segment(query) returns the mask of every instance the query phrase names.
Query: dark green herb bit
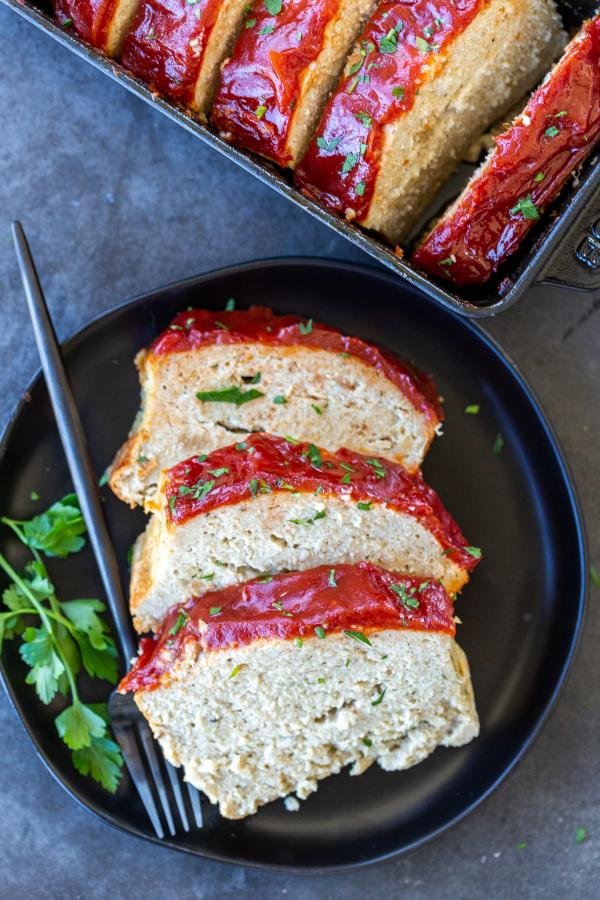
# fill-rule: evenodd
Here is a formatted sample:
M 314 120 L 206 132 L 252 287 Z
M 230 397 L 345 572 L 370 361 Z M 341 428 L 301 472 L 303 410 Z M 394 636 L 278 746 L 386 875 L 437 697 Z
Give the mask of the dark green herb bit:
M 207 480 L 200 479 L 191 487 L 184 485 L 179 485 L 179 494 L 183 496 L 190 496 L 195 501 L 200 501 L 204 499 L 213 488 L 215 484 L 215 480 L 205 481 Z
M 300 648 L 303 646 L 303 639 L 300 637 L 296 637 L 294 643 L 295 641 L 295 645 Z
M 199 392 L 195 396 L 202 402 L 219 402 L 232 403 L 238 406 L 259 398 L 265 395 L 255 388 L 245 392 L 238 387 L 231 387 L 219 390 Z
M 328 142 L 323 136 L 319 136 L 316 140 L 317 146 L 321 149 L 328 153 L 333 152 L 337 147 L 341 141 L 341 137 L 337 137 L 333 138 Z
M 233 669 L 228 677 L 229 679 L 233 679 L 234 678 L 238 675 L 242 668 L 242 664 L 237 664 Z
M 236 302 L 234 298 L 229 298 L 225 306 L 225 311 L 231 311 L 235 310 Z
M 400 599 L 402 604 L 405 608 L 412 609 L 418 608 L 420 604 L 418 599 L 414 595 L 416 588 L 407 589 L 403 584 L 392 583 L 390 587 L 397 595 Z
M 516 846 L 516 850 L 520 851 L 524 850 L 527 846 L 527 842 L 523 841 L 520 841 Z
M 175 622 L 168 632 L 168 636 L 173 636 L 177 634 L 184 626 L 187 622 L 188 616 L 185 610 L 179 610 L 177 618 Z
M 477 559 L 481 558 L 482 552 L 480 548 L 473 546 L 469 546 L 464 548 L 465 552 L 466 552 L 473 557 Z
M 581 844 L 586 840 L 587 836 L 587 829 L 583 827 L 577 827 L 575 834 L 575 844 Z
M 274 32 L 275 27 L 273 23 L 267 23 L 259 29 L 259 35 L 268 35 Z
M 372 124 L 372 118 L 368 113 L 364 112 L 359 112 L 355 114 L 355 115 L 358 120 L 368 128 L 370 128 Z
M 546 129 L 545 134 L 547 136 L 550 138 L 554 138 L 555 137 L 559 134 L 559 130 L 556 126 L 552 125 Z
M 346 174 L 352 170 L 356 165 L 358 161 L 358 157 L 356 154 L 349 152 L 346 156 L 342 165 L 342 169 L 341 170 L 342 174 Z
M 417 36 L 415 41 L 416 47 L 419 51 L 421 53 L 425 54 L 438 52 L 439 48 L 435 45 L 431 44 L 426 40 L 420 36 Z
M 337 586 L 335 568 L 331 568 L 329 574 L 328 583 L 330 587 L 336 588 Z
M 366 460 L 367 464 L 373 468 L 377 477 L 381 479 L 385 478 L 386 474 L 385 468 L 380 460 L 375 458 L 371 458 Z
M 371 705 L 374 706 L 381 704 L 381 703 L 384 698 L 386 691 L 386 687 L 384 687 L 381 692 L 378 696 L 374 701 L 372 701 Z
M 392 95 L 399 100 L 403 100 L 405 95 L 405 88 L 402 86 L 397 86 L 392 89 Z
M 193 461 L 200 464 L 207 460 L 208 456 L 207 454 L 201 454 L 203 455 L 196 456 Z
M 267 111 L 267 107 L 264 105 L 260 105 L 256 107 L 255 111 L 255 115 L 258 119 L 262 119 Z
M 141 465 L 142 465 L 146 464 L 149 460 L 148 456 L 143 455 L 139 455 L 141 456 L 138 456 L 136 462 Z
M 313 525 L 315 521 L 322 519 L 326 517 L 326 510 L 321 510 L 315 514 L 312 518 L 296 519 L 290 519 L 289 521 L 293 524 L 309 527 Z
M 439 261 L 439 265 L 443 267 L 448 267 L 454 265 L 456 262 L 456 258 L 454 254 L 452 254 L 447 257 Z
M 362 743 L 367 747 L 372 747 L 372 741 L 370 738 L 366 737 L 362 739 Z
M 214 579 L 214 573 L 206 573 L 208 574 L 201 575 L 199 576 L 200 580 L 204 580 L 211 581 Z
M 267 11 L 272 15 L 277 15 L 281 12 L 282 8 L 282 4 L 283 0 L 264 0 L 264 5 Z
M 357 508 L 362 511 L 369 511 L 371 510 L 373 505 L 373 501 L 359 501 L 357 504 Z
M 108 467 L 102 474 L 98 482 L 99 487 L 102 487 L 108 484 L 109 479 L 110 475 Z
M 365 192 L 366 188 L 366 182 L 364 181 L 359 181 L 355 188 L 355 192 L 357 196 L 363 196 Z
M 34 502 L 39 500 L 40 499 L 40 495 L 34 490 L 33 489 L 30 493 L 30 500 Z
M 323 414 L 321 407 L 316 404 L 310 404 L 317 415 L 322 416 Z
M 322 626 L 318 625 L 319 626 L 315 626 L 314 631 L 315 635 L 320 639 L 323 639 L 327 637 L 325 629 Z
M 318 677 L 317 679 L 317 683 L 320 684 L 325 684 L 326 682 L 326 681 L 325 677 Z
M 373 646 L 370 641 L 363 632 L 356 631 L 350 630 L 344 630 L 344 634 L 348 637 L 353 639 L 358 642 L 365 644 L 369 646 Z
M 534 203 L 531 195 L 529 195 L 525 198 L 520 198 L 515 206 L 509 211 L 513 215 L 522 214 L 524 219 L 529 220 L 535 220 L 539 219 L 540 215 L 538 210 Z
M 216 607 L 210 607 L 209 611 L 209 615 L 212 617 L 216 616 L 220 614 L 222 610 L 222 606 L 218 606 Z
M 305 335 L 310 334 L 313 330 L 313 319 L 311 318 L 305 323 L 299 323 L 299 329 L 301 334 Z
M 135 545 L 135 543 L 134 543 L 129 546 L 126 557 L 126 560 L 128 568 L 130 569 L 131 567 Z
M 235 450 L 239 452 L 242 452 L 247 449 L 248 445 L 247 442 L 243 441 L 235 444 Z
M 287 403 L 287 400 L 285 396 L 281 395 L 276 395 L 273 399 L 273 403 L 277 404 L 278 405 L 282 405 Z
M 220 477 L 225 474 L 229 473 L 229 468 L 225 467 L 220 467 L 222 468 L 218 468 L 211 470 L 209 470 L 209 474 L 213 475 L 216 478 Z
M 245 29 L 249 29 L 255 26 L 256 24 L 256 19 L 254 18 L 247 18 L 245 22 Z
M 535 175 L 534 180 L 534 182 L 539 183 L 543 181 L 545 177 L 545 173 L 541 172 L 539 172 Z
M 496 437 L 492 449 L 493 454 L 497 455 L 501 453 L 504 445 L 504 440 L 503 435 L 500 432 Z
M 176 500 L 177 499 L 175 495 L 172 495 L 169 499 L 169 507 L 172 514 L 175 510 Z
M 480 409 L 480 405 L 478 404 L 470 404 L 472 405 L 467 405 L 465 408 L 465 413 L 471 415 L 476 415 L 479 413 Z
M 320 450 L 315 444 L 309 443 L 307 446 L 307 451 L 306 451 L 311 463 L 314 467 L 319 469 L 322 468 L 323 461 L 322 460 L 322 456 Z

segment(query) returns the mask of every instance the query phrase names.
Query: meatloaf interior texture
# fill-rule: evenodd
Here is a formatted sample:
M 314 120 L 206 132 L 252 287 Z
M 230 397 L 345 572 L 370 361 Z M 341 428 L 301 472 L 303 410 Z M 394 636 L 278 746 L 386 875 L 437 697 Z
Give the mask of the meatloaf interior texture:
M 463 533 L 419 474 L 410 475 L 399 465 L 346 452 L 331 455 L 311 445 L 301 445 L 268 435 L 251 435 L 240 444 L 219 450 L 200 461 L 191 458 L 164 475 L 161 492 L 163 503 L 137 541 L 132 558 L 130 601 L 135 627 L 141 632 L 156 628 L 176 598 L 201 594 L 258 576 L 328 564 L 353 563 L 366 559 L 398 573 L 425 573 L 441 581 L 449 592 L 460 591 L 479 555 L 475 548 L 468 548 Z
M 150 350 L 137 355 L 142 394 L 142 408 L 133 425 L 131 435 L 113 463 L 109 485 L 125 503 L 153 506 L 161 470 L 195 453 L 207 453 L 251 431 L 269 431 L 319 443 L 332 449 L 340 446 L 401 461 L 411 470 L 419 466 L 442 418 L 434 383 L 413 367 L 355 338 L 347 338 L 336 331 L 292 316 L 281 317 L 256 307 L 247 312 L 219 313 L 197 311 L 198 325 L 185 331 L 185 323 L 192 321 L 193 312 L 184 312 Z
M 171 763 L 184 766 L 186 779 L 204 792 L 226 818 L 239 818 L 255 812 L 263 803 L 293 794 L 303 799 L 316 789 L 318 781 L 350 765 L 352 774 L 360 774 L 374 762 L 390 771 L 408 768 L 426 758 L 437 746 L 461 746 L 476 736 L 479 729 L 467 660 L 453 638 L 455 628 L 451 600 L 440 585 L 428 580 L 411 584 L 393 574 L 363 563 L 356 567 L 327 568 L 281 576 L 214 593 L 170 612 L 157 641 L 143 641 L 142 654 L 119 689 L 135 691 L 135 699 Z
M 287 0 L 274 15 L 262 0 L 257 0 L 249 12 L 243 29 L 231 57 L 223 67 L 220 85 L 210 119 L 226 138 L 265 155 L 284 166 L 294 167 L 305 151 L 329 93 L 337 80 L 353 42 L 366 18 L 376 5 L 375 0 L 320 0 L 314 4 L 302 0 Z
M 561 23 L 552 0 L 469 0 L 463 4 L 443 3 L 436 14 L 427 1 L 410 4 L 381 2 L 359 41 L 297 173 L 297 184 L 307 193 L 334 210 L 397 243 L 405 239 L 440 186 L 477 136 L 521 97 L 544 74 L 565 41 Z
M 415 263 L 434 275 L 461 285 L 485 282 L 515 250 L 558 193 L 570 175 L 592 151 L 600 133 L 600 14 L 584 26 L 567 48 L 563 56 L 508 129 L 495 138 L 496 145 L 463 192 L 424 238 L 413 257 Z

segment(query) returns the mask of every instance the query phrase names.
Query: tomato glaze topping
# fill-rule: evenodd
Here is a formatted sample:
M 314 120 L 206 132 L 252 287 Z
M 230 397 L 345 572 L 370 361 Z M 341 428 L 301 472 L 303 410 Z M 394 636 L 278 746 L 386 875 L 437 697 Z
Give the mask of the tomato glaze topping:
M 512 254 L 575 169 L 591 151 L 600 134 L 600 16 L 584 26 L 581 38 L 571 45 L 566 54 L 547 80 L 534 94 L 522 113 L 507 131 L 495 138 L 496 148 L 485 167 L 467 188 L 456 207 L 452 209 L 429 234 L 413 256 L 413 262 L 429 272 L 460 285 L 485 282 L 507 257 Z
M 185 104 L 191 104 L 194 98 L 196 84 L 208 42 L 223 0 L 201 0 L 194 2 L 187 0 L 144 0 L 139 7 L 131 27 L 125 39 L 121 61 L 124 67 L 159 91 Z
M 203 310 L 190 310 L 180 313 L 171 324 L 152 344 L 149 352 L 154 355 L 195 350 L 211 344 L 235 344 L 249 342 L 275 346 L 299 346 L 332 352 L 355 357 L 376 370 L 400 389 L 415 408 L 432 421 L 440 422 L 443 417 L 440 401 L 432 378 L 410 364 L 377 347 L 358 338 L 344 335 L 334 328 L 292 315 L 275 315 L 270 308 L 253 306 L 246 310 L 221 311 Z
M 466 549 L 468 544 L 460 529 L 433 489 L 426 484 L 420 471 L 411 475 L 399 464 L 377 457 L 367 457 L 342 448 L 333 454 L 311 444 L 267 434 L 251 434 L 237 443 L 179 463 L 165 473 L 164 488 L 168 521 L 176 526 L 218 507 L 237 503 L 275 492 L 298 492 L 312 494 L 320 507 L 329 497 L 338 496 L 362 504 L 366 516 L 373 504 L 381 504 L 414 517 L 433 534 L 453 561 L 470 571 L 479 559 Z M 326 512 L 321 511 L 316 518 L 326 518 Z
M 366 219 L 372 199 L 383 153 L 386 127 L 400 118 L 413 107 L 419 87 L 443 62 L 444 54 L 450 44 L 470 23 L 487 0 L 437 0 L 404 0 L 404 2 L 381 2 L 365 28 L 345 75 L 326 107 L 316 134 L 296 173 L 295 182 L 308 195 L 314 197 L 331 209 L 359 221 Z
M 286 148 L 286 141 L 300 91 L 303 74 L 322 50 L 326 26 L 339 12 L 340 0 L 287 0 L 276 14 L 271 14 L 263 2 L 255 3 L 249 12 L 232 57 L 223 68 L 221 82 L 211 113 L 211 120 L 214 126 L 232 137 L 234 142 L 267 156 L 285 167 L 292 159 Z
M 451 600 L 439 582 L 425 578 L 398 576 L 367 562 L 354 565 L 323 566 L 309 570 L 262 578 L 229 587 L 172 607 L 167 614 L 157 638 L 142 638 L 139 656 L 119 687 L 121 692 L 156 689 L 181 657 L 190 641 L 204 651 L 235 648 L 260 639 L 296 639 L 298 644 L 307 638 L 324 639 L 334 633 L 346 632 L 350 645 L 354 640 L 365 645 L 375 630 L 401 629 L 442 633 L 454 636 L 455 624 Z
M 72 28 L 74 32 L 93 46 L 101 50 L 106 49 L 108 31 L 119 0 L 53 0 L 55 15 L 59 23 L 66 28 Z

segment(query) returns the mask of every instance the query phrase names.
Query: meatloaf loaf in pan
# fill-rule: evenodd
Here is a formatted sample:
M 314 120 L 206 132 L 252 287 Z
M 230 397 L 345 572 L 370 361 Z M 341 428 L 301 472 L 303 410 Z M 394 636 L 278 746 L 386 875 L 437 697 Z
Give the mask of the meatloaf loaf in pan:
M 457 200 L 424 238 L 412 258 L 416 264 L 433 275 L 447 279 L 457 285 L 484 283 L 516 249 L 546 208 L 556 197 L 567 180 L 592 150 L 600 134 L 600 14 L 586 24 L 567 48 L 564 55 L 509 128 L 494 139 L 496 146 Z
M 461 746 L 477 736 L 479 728 L 466 656 L 454 641 L 455 625 L 451 599 L 438 582 L 428 578 L 405 578 L 364 562 L 355 566 L 322 567 L 237 585 L 172 608 L 156 640 L 145 639 L 133 670 L 120 685 L 120 691 L 135 691 L 135 699 L 171 763 L 184 766 L 186 779 L 217 803 L 223 816 L 235 819 L 254 813 L 260 805 L 292 793 L 303 799 L 316 789 L 318 781 L 350 764 L 352 774 L 359 774 L 376 761 L 386 770 L 406 769 L 427 757 L 438 745 Z
M 473 141 L 541 78 L 561 48 L 565 38 L 553 0 L 446 0 L 433 6 L 428 0 L 380 3 L 365 28 L 348 63 L 343 77 L 329 102 L 310 146 L 296 173 L 296 184 L 311 198 L 397 244 L 403 241 Z
M 460 591 L 480 555 L 479 549 L 469 546 L 461 530 L 419 472 L 410 474 L 400 465 L 381 458 L 364 456 L 343 449 L 333 454 L 312 444 L 266 434 L 255 434 L 212 453 L 188 459 L 164 473 L 160 493 L 163 502 L 136 543 L 132 560 L 130 606 L 138 631 L 155 628 L 175 599 L 197 595 L 263 574 L 266 578 L 278 572 L 339 562 L 352 563 L 366 559 L 397 572 L 425 574 L 442 581 L 449 592 Z
M 139 0 L 52 0 L 55 15 L 59 23 L 65 27 L 70 26 L 73 31 L 90 44 L 112 58 L 119 56 L 126 33 L 138 7 Z
M 142 407 L 129 438 L 113 463 L 110 485 L 125 502 L 151 507 L 162 470 L 195 453 L 207 453 L 251 431 L 270 431 L 333 447 L 345 446 L 350 449 L 403 462 L 411 470 L 419 466 L 442 418 L 440 403 L 432 380 L 409 364 L 375 346 L 324 325 L 292 315 L 280 316 L 263 307 L 246 310 L 215 311 L 191 310 L 181 313 L 157 340 L 136 358 L 142 384 Z

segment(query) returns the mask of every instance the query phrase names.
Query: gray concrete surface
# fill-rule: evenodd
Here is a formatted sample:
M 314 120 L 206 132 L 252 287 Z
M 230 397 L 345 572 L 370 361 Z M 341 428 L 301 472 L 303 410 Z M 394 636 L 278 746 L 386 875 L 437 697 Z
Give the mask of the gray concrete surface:
M 270 191 L 4 9 L 0 7 L 0 428 L 36 365 L 8 234 L 8 222 L 17 215 L 26 224 L 60 336 L 66 337 L 93 315 L 130 296 L 178 278 L 241 260 L 288 254 L 312 254 L 361 260 L 362 255 Z M 175 898 L 344 897 L 491 898 L 597 897 L 600 856 L 599 752 L 600 628 L 599 591 L 592 592 L 588 618 L 577 663 L 554 716 L 518 770 L 480 809 L 437 841 L 390 864 L 345 875 L 305 877 L 266 874 L 184 857 L 121 835 L 77 808 L 44 770 L 4 698 L 0 696 L 0 898 Z M 585 507 L 593 559 L 600 569 L 600 313 L 589 296 L 536 289 L 519 307 L 485 326 L 505 346 L 539 394 L 565 447 Z M 588 839 L 575 844 L 575 828 L 586 827 Z

